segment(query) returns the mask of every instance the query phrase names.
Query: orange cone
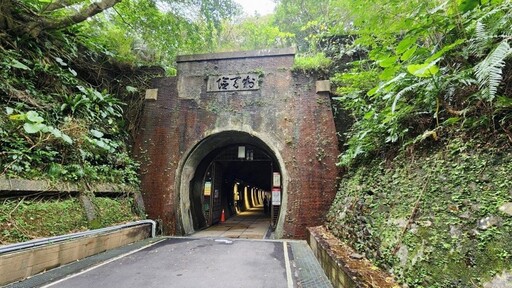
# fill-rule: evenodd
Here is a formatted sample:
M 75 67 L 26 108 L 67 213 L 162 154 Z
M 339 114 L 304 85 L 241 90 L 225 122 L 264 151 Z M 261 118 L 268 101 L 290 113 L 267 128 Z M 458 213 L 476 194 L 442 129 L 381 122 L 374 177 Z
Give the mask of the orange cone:
M 224 209 L 222 209 L 220 222 L 225 222 L 225 213 Z

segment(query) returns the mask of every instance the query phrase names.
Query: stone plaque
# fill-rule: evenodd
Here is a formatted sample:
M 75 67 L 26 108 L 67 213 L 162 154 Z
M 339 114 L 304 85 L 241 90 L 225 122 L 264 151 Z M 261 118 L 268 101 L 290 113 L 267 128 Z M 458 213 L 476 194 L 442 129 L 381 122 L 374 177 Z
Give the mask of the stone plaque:
M 259 90 L 258 74 L 240 74 L 238 75 L 226 75 L 210 76 L 208 77 L 207 90 L 209 92 L 236 91 L 253 90 Z
M 158 89 L 148 89 L 146 90 L 145 99 L 148 100 L 157 100 L 158 93 Z
M 330 81 L 328 80 L 318 80 L 320 81 L 316 81 L 316 91 L 317 93 L 322 92 L 330 92 L 331 88 Z

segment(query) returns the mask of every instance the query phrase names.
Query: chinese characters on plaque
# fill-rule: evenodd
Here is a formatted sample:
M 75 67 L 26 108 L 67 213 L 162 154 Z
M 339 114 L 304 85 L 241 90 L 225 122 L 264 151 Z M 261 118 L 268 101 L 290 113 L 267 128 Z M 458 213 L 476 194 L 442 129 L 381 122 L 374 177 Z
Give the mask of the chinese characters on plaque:
M 208 77 L 207 90 L 209 92 L 236 91 L 253 90 L 259 90 L 258 74 L 241 74 L 239 75 L 228 75 L 210 76 Z

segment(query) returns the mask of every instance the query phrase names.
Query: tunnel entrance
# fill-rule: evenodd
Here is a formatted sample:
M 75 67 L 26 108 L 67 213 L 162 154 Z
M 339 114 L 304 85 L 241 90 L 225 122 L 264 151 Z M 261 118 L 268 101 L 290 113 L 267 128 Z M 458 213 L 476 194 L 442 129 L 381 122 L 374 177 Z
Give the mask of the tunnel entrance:
M 246 208 L 260 201 L 262 195 L 273 194 L 272 201 L 280 209 L 273 213 L 272 223 L 275 227 L 275 238 L 307 239 L 308 235 L 307 227 L 317 226 L 322 224 L 336 194 L 338 143 L 332 112 L 330 81 L 319 79 L 317 74 L 294 70 L 295 50 L 287 48 L 177 56 L 177 75 L 173 77 L 160 77 L 152 80 L 151 88 L 147 90 L 140 125 L 135 139 L 134 152 L 140 163 L 141 190 L 146 215 L 160 223 L 164 235 L 189 235 L 218 221 L 223 208 L 228 217 Z M 238 158 L 238 147 L 245 147 L 245 158 Z M 279 185 L 269 184 L 276 171 Z
M 185 234 L 189 234 L 217 224 L 221 222 L 223 211 L 225 220 L 235 216 L 245 211 L 260 211 L 268 221 L 270 227 L 275 229 L 278 223 L 280 209 L 283 201 L 282 197 L 281 170 L 278 159 L 273 151 L 262 140 L 247 133 L 238 131 L 225 131 L 206 138 L 195 147 L 186 160 L 182 174 L 181 193 L 183 228 Z
M 275 220 L 279 212 L 279 205 L 272 205 L 273 173 L 280 173 L 277 164 L 266 151 L 255 146 L 242 143 L 234 145 L 230 145 L 213 151 L 201 162 L 200 167 L 208 167 L 204 170 L 200 169 L 196 170 L 195 181 L 201 181 L 201 189 L 193 190 L 190 195 L 190 199 L 194 223 L 193 227 L 196 231 L 219 223 L 222 218 L 222 211 L 224 211 L 224 220 L 252 208 L 262 208 L 261 213 L 268 217 L 270 226 L 275 227 Z

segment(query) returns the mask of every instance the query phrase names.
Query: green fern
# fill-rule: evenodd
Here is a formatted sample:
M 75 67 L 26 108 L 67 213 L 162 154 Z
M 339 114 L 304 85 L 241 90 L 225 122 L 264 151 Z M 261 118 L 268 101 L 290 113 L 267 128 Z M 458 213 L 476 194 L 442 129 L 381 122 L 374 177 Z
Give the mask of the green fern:
M 403 95 L 409 92 L 413 92 L 417 90 L 418 88 L 428 84 L 428 83 L 432 80 L 428 79 L 413 84 L 406 87 L 397 93 L 396 93 L 391 109 L 392 113 L 395 113 L 396 106 L 398 101 L 402 96 Z
M 478 21 L 475 28 L 476 39 L 481 41 L 483 40 L 487 40 L 490 38 L 487 32 L 487 29 L 485 23 Z
M 508 56 L 512 53 L 512 49 L 508 43 L 507 40 L 503 40 L 492 52 L 488 54 L 486 58 L 474 67 L 475 74 L 479 83 L 480 89 L 484 90 L 484 94 L 488 101 L 492 101 L 496 96 L 497 90 L 502 80 L 502 70 L 506 63 L 505 61 Z

